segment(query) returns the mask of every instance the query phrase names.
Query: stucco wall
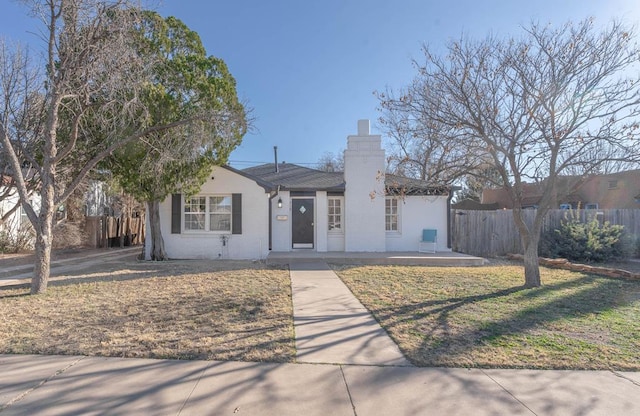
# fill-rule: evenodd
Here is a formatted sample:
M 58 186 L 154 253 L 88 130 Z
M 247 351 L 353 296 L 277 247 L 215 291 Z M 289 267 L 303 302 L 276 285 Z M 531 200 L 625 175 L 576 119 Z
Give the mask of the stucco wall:
M 30 222 L 27 217 L 22 215 L 22 207 L 18 207 L 3 223 L 0 223 L 0 230 L 8 233 L 13 237 L 17 236 L 22 225 L 23 226 L 30 226 Z M 0 217 L 2 217 L 5 213 L 9 211 L 18 203 L 20 199 L 16 190 L 16 192 L 2 200 L 0 200 Z M 30 201 L 36 214 L 39 214 L 41 203 L 41 199 L 39 194 L 35 193 L 30 196 Z M 5 192 L 6 188 L 0 186 L 0 193 Z
M 7 232 L 11 235 L 15 236 L 20 226 L 21 222 L 21 208 L 18 208 L 15 212 L 6 219 L 4 223 L 0 223 L 0 230 Z M 0 217 L 2 217 L 5 213 L 9 211 L 19 202 L 19 198 L 17 192 L 12 195 L 0 201 Z M 0 193 L 5 191 L 5 187 L 0 187 Z
M 291 216 L 290 193 L 287 191 L 280 191 L 278 195 L 273 198 L 271 202 L 272 206 L 272 251 L 291 251 Z M 282 208 L 277 206 L 277 202 L 280 198 L 283 202 Z
M 320 252 L 335 251 L 344 251 L 344 233 L 330 233 L 328 230 L 328 196 L 326 191 L 317 191 L 315 196 L 306 196 L 303 198 L 310 198 L 314 199 L 314 249 L 298 249 L 302 251 L 307 250 Z M 292 251 L 292 228 L 291 195 L 289 191 L 280 191 L 279 195 L 272 199 L 272 251 Z M 282 207 L 277 206 L 278 199 L 282 199 Z
M 399 200 L 399 209 L 400 213 L 399 224 L 399 232 L 386 232 L 386 251 L 417 251 L 419 242 L 421 239 L 423 229 L 437 229 L 437 251 L 451 251 L 447 247 L 447 196 L 408 196 Z
M 216 167 L 199 194 L 206 195 L 242 193 L 242 234 L 234 234 L 227 232 L 185 231 L 184 226 L 184 219 L 182 214 L 181 234 L 171 234 L 171 196 L 160 204 L 161 229 L 165 244 L 166 252 L 170 258 L 181 259 L 197 259 L 201 258 L 214 259 L 264 259 L 268 253 L 268 195 L 265 190 L 252 180 L 221 167 Z M 147 239 L 146 255 L 149 259 L 150 248 L 149 244 L 151 239 Z M 223 245 L 223 236 L 228 240 Z

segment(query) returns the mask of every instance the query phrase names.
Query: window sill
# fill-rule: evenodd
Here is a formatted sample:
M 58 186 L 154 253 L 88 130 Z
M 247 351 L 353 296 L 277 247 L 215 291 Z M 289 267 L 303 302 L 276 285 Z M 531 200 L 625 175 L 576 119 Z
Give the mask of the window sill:
M 210 236 L 231 235 L 231 231 L 213 231 L 193 230 L 186 230 L 181 233 L 181 235 L 198 236 L 205 236 L 203 237 Z

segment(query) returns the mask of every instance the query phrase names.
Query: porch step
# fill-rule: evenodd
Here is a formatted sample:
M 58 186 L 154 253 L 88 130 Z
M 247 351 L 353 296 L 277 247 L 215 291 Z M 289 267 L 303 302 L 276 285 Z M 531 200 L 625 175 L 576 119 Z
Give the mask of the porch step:
M 311 262 L 322 260 L 334 264 L 377 265 L 400 265 L 433 266 L 466 267 L 469 266 L 480 266 L 485 263 L 485 259 L 460 253 L 450 252 L 437 253 L 433 254 L 429 253 L 407 252 L 374 253 L 370 252 L 331 252 L 296 251 L 292 252 L 271 252 L 266 259 L 268 265 L 286 265 L 295 261 L 296 263 L 308 261 Z

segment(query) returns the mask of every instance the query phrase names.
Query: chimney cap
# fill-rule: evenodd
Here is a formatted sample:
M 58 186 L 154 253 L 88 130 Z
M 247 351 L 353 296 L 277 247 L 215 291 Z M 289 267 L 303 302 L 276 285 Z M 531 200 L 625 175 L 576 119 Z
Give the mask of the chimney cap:
M 361 119 L 359 120 L 358 121 L 358 136 L 369 136 L 370 134 L 370 121 L 367 119 Z

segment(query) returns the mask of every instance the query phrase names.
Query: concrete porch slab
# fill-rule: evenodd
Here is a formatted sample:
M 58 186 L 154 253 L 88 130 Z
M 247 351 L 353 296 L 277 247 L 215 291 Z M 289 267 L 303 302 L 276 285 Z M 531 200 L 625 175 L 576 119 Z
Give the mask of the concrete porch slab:
M 452 252 L 423 253 L 417 252 L 318 252 L 311 250 L 299 250 L 288 252 L 270 252 L 266 260 L 267 264 L 272 265 L 286 265 L 292 262 L 316 261 L 322 260 L 328 263 L 335 264 L 376 265 L 405 265 L 428 266 L 452 266 L 456 267 L 475 266 L 480 266 L 485 263 L 485 259 L 460 253 Z

